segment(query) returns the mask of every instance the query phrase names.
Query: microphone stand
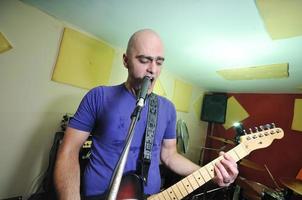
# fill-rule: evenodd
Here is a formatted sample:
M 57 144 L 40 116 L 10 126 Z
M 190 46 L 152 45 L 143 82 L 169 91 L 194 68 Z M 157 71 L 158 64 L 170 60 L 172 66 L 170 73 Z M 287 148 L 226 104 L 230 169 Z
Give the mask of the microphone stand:
M 110 185 L 109 191 L 108 200 L 116 200 L 116 199 L 118 192 L 124 169 L 129 151 L 131 142 L 133 138 L 134 132 L 134 130 L 136 123 L 139 119 L 142 108 L 143 107 L 137 106 L 136 107 L 131 116 L 131 122 L 126 139 L 126 143 L 121 156 L 118 162 L 117 167 L 113 176 L 113 178 Z
M 144 94 L 139 95 L 140 97 L 137 103 L 136 107 L 131 115 L 131 123 L 129 127 L 126 139 L 126 142 L 120 158 L 117 164 L 117 166 L 111 179 L 109 190 L 110 191 L 107 199 L 110 200 L 116 200 L 116 199 L 118 192 L 124 169 L 129 151 L 132 139 L 133 139 L 134 131 L 135 126 L 140 117 L 141 112 L 145 102 L 144 103 L 147 94 L 147 90 L 149 83 L 150 85 L 150 80 L 147 76 L 146 78 L 145 76 L 142 88 L 140 92 Z

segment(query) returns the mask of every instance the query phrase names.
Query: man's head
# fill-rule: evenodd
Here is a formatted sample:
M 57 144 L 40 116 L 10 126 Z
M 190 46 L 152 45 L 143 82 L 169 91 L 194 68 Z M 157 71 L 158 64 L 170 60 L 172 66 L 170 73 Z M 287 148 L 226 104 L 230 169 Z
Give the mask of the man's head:
M 128 70 L 128 80 L 127 78 L 126 86 L 130 89 L 138 90 L 142 80 L 144 76 L 148 76 L 152 79 L 152 83 L 149 89 L 149 93 L 152 91 L 156 80 L 160 74 L 162 65 L 164 60 L 164 48 L 161 39 L 157 33 L 150 29 L 144 29 L 138 31 L 133 34 L 129 40 L 126 53 L 123 56 L 123 61 L 124 65 Z

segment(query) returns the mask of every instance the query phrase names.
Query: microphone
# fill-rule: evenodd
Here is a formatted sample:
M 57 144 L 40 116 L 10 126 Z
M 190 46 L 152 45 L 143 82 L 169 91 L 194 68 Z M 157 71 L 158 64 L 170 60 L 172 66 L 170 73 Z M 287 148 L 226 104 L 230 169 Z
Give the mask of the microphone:
M 143 79 L 140 89 L 138 96 L 137 103 L 136 105 L 142 107 L 144 106 L 145 101 L 147 94 L 149 86 L 151 83 L 151 78 L 147 76 L 146 75 Z

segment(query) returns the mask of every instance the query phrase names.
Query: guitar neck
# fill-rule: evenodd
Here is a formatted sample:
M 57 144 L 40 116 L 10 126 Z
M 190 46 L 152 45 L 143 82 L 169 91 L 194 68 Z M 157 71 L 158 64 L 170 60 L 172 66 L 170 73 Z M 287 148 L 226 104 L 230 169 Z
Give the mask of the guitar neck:
M 183 198 L 191 193 L 195 190 L 209 181 L 215 176 L 214 172 L 214 168 L 215 164 L 216 163 L 222 159 L 223 159 L 223 156 L 219 156 L 219 157 L 209 163 L 183 179 L 172 186 L 161 192 L 157 194 L 153 195 L 146 199 L 151 200 L 165 200 L 169 199 L 174 200 L 179 200 Z M 227 152 L 226 154 L 230 155 L 236 162 L 243 158 L 249 154 L 249 152 L 245 149 L 243 144 L 240 144 L 235 147 Z
M 223 159 L 223 155 L 214 160 L 203 167 L 197 170 L 193 173 L 165 190 L 155 195 L 150 196 L 147 200 L 177 200 L 181 199 L 185 197 L 192 192 L 209 181 L 215 176 L 214 169 L 215 163 Z M 253 133 L 251 129 L 250 134 L 244 135 L 240 137 L 240 144 L 226 153 L 232 157 L 236 162 L 248 155 L 251 151 L 257 149 L 264 148 L 270 145 L 274 139 L 281 139 L 284 135 L 284 131 L 280 128 L 276 128 L 272 122 L 272 126 L 268 124 L 264 126 L 260 126 L 261 131 L 257 130 Z

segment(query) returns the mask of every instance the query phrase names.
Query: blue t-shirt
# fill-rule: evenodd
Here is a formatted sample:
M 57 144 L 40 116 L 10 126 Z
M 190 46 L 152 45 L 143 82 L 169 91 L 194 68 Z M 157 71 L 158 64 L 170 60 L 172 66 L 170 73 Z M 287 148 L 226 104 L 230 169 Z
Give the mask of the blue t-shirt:
M 82 100 L 76 113 L 69 123 L 69 127 L 88 132 L 93 132 L 91 152 L 91 156 L 84 173 L 84 194 L 87 196 L 103 194 L 108 188 L 112 174 L 119 159 L 124 146 L 125 140 L 131 120 L 130 117 L 136 105 L 136 98 L 132 93 L 128 91 L 124 84 L 114 86 L 103 86 L 97 87 L 89 91 Z M 159 167 L 161 144 L 163 139 L 174 139 L 176 136 L 176 112 L 174 106 L 170 101 L 163 97 L 158 96 L 158 116 L 157 125 L 154 138 L 154 144 L 152 150 L 152 158 L 148 176 L 148 182 L 144 189 L 145 194 L 153 194 L 159 192 L 161 183 Z M 147 122 L 147 117 L 149 100 L 147 97 L 146 103 L 142 110 L 140 118 L 136 125 L 125 168 L 124 173 L 137 170 L 137 166 L 140 155 Z

